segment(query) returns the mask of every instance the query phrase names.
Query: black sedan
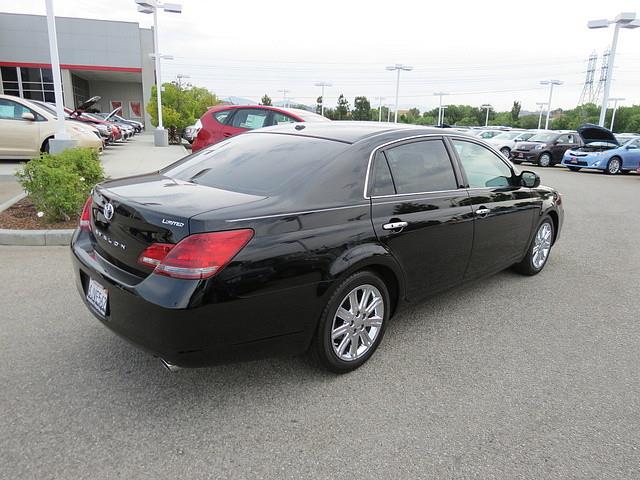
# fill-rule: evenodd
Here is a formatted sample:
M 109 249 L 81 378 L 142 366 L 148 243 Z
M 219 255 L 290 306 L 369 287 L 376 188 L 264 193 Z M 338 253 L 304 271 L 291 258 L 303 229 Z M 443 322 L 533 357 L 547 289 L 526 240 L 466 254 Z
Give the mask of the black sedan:
M 390 318 L 404 303 L 417 301 L 465 281 L 481 278 L 511 266 L 530 276 L 543 270 L 564 221 L 560 194 L 542 185 L 535 172 L 517 172 L 502 155 L 477 139 L 444 130 L 385 124 L 331 122 L 320 124 L 291 124 L 249 132 L 207 148 L 155 173 L 109 181 L 98 185 L 88 199 L 71 245 L 78 290 L 91 312 L 107 327 L 164 360 L 165 366 L 200 366 L 230 361 L 311 351 L 323 366 L 338 373 L 353 370 L 365 362 L 379 345 Z

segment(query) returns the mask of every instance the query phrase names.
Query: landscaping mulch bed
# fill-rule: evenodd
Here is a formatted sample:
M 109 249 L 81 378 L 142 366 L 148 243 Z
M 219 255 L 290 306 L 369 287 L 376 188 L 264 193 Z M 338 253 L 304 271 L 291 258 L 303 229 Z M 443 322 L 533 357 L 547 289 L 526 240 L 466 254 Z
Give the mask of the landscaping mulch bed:
M 55 229 L 74 229 L 78 224 L 79 215 L 75 216 L 68 221 L 64 222 L 48 223 L 44 219 L 37 216 L 37 211 L 30 199 L 26 197 L 10 207 L 6 210 L 0 213 L 0 229 L 10 229 L 29 230 L 46 229 L 50 230 Z

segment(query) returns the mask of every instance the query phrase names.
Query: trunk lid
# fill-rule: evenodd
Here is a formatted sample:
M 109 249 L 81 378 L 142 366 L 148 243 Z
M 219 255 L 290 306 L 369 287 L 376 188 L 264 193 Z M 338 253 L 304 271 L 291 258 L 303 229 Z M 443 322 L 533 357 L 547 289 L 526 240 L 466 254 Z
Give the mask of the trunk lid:
M 153 243 L 177 243 L 189 234 L 189 219 L 195 215 L 211 210 L 232 207 L 262 199 L 262 197 L 223 190 L 174 179 L 158 174 L 152 174 L 105 182 L 96 187 L 94 192 L 91 220 L 91 225 L 96 241 L 95 249 L 102 256 L 112 263 L 130 272 L 144 277 L 153 271 L 148 267 L 137 264 L 140 254 Z
M 611 131 L 603 127 L 592 124 L 584 124 L 576 130 L 586 145 L 597 142 L 602 143 L 606 143 L 614 145 L 619 145 L 618 141 Z

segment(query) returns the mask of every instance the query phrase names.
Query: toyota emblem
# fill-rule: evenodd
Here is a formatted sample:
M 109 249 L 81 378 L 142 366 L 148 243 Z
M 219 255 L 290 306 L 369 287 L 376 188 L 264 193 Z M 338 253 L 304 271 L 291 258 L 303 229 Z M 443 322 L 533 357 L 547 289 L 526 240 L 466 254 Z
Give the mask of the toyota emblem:
M 103 214 L 106 220 L 110 222 L 113 217 L 114 213 L 114 207 L 112 203 L 108 203 L 104 206 L 103 210 Z

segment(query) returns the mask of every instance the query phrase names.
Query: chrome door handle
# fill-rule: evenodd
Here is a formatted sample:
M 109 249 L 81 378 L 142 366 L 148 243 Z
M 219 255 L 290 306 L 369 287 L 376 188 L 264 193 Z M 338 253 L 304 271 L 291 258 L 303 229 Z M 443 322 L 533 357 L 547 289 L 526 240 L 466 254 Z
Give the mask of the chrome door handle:
M 382 226 L 383 230 L 397 230 L 402 229 L 408 226 L 408 222 L 402 221 L 398 221 L 400 222 L 393 222 L 385 224 Z
M 484 207 L 477 209 L 475 212 L 476 215 L 481 216 L 485 216 L 490 213 L 490 209 L 486 208 L 487 207 Z

